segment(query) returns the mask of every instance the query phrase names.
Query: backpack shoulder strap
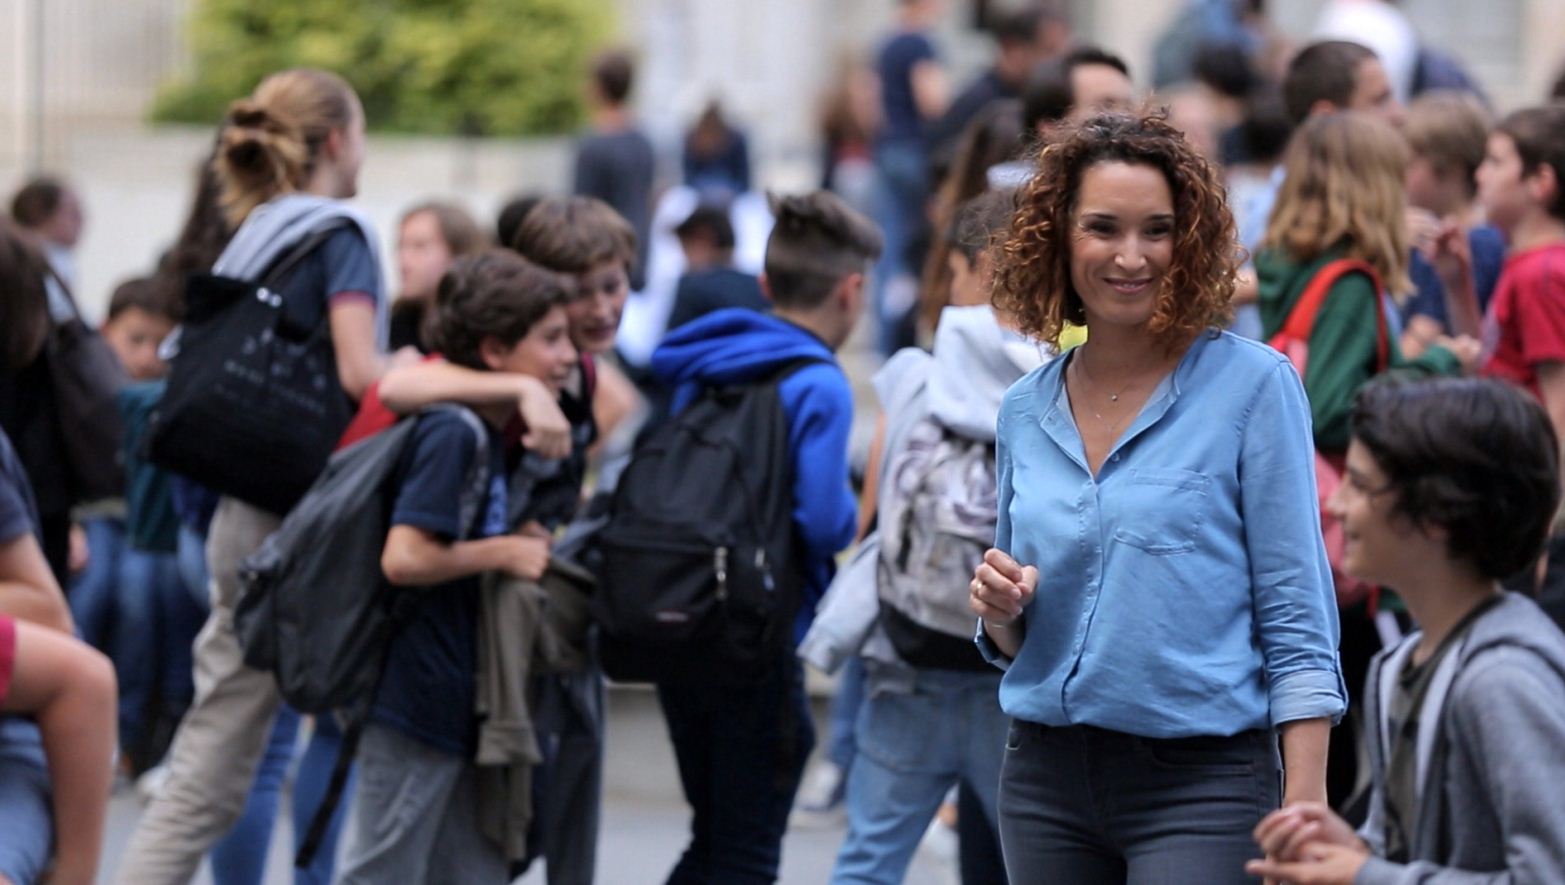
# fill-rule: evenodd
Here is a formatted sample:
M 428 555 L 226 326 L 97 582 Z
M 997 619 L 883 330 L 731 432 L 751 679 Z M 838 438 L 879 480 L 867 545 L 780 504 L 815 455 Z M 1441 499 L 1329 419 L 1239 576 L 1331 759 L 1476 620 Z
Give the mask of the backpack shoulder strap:
M 800 371 L 814 365 L 835 365 L 833 361 L 820 357 L 810 356 L 800 358 L 790 361 L 782 366 L 767 379 L 768 383 L 775 385 L 780 385 Z
M 1290 340 L 1308 342 L 1318 314 L 1335 284 L 1349 273 L 1361 273 L 1369 277 L 1372 285 L 1377 332 L 1377 373 L 1385 370 L 1389 365 L 1389 333 L 1383 307 L 1380 300 L 1381 282 L 1378 274 L 1369 263 L 1360 259 L 1336 259 L 1324 265 L 1310 280 L 1277 336 L 1273 338 L 1274 345 Z
M 582 398 L 584 402 L 591 403 L 594 397 L 598 383 L 598 369 L 595 359 L 592 354 L 583 354 L 580 363 L 582 375 Z

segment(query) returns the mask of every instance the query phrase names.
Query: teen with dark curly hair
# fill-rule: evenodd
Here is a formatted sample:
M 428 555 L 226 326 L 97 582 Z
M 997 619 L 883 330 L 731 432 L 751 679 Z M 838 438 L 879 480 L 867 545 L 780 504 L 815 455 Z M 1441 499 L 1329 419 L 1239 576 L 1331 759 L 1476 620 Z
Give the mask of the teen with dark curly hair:
M 1254 823 L 1280 803 L 1323 799 L 1328 726 L 1346 706 L 1336 659 L 1337 623 L 1316 505 L 1308 406 L 1297 374 L 1276 351 L 1225 332 L 1238 255 L 1233 223 L 1215 172 L 1162 117 L 1104 114 L 1056 132 L 1022 194 L 999 268 L 994 301 L 1032 335 L 1054 343 L 1067 321 L 1088 327 L 1088 342 L 1018 381 L 1007 394 L 997 424 L 998 536 L 971 584 L 980 648 L 1002 670 L 1000 705 L 1013 718 L 999 788 L 1000 831 L 1012 881 L 1244 882 Z M 1278 731 L 1287 778 L 1279 778 Z

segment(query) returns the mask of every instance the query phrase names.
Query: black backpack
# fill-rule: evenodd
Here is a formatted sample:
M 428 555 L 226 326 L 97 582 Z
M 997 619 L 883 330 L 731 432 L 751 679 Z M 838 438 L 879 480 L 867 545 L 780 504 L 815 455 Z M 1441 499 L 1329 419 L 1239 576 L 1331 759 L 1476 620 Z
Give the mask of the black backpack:
M 374 694 L 384 653 L 395 627 L 400 599 L 408 595 L 387 583 L 380 565 L 395 500 L 394 475 L 416 427 L 416 418 L 408 418 L 334 455 L 316 482 L 260 548 L 244 560 L 239 575 L 241 589 L 233 617 L 247 666 L 274 673 L 283 699 L 300 712 L 315 714 L 353 708 Z M 456 411 L 470 423 L 479 445 L 462 499 L 463 525 L 468 525 L 483 501 L 488 435 L 477 416 L 465 408 L 444 404 L 433 409 Z
M 692 404 L 643 440 L 618 482 L 607 523 L 597 537 L 599 588 L 594 600 L 604 673 L 620 681 L 657 681 L 692 678 L 715 682 L 751 681 L 774 669 L 787 655 L 803 582 L 793 523 L 793 474 L 786 416 L 777 392 L 781 382 L 816 359 L 791 362 L 771 376 L 750 384 L 707 388 Z
M 411 610 L 416 589 L 392 587 L 379 566 L 396 498 L 395 475 L 418 422 L 412 416 L 335 454 L 314 484 L 273 533 L 241 564 L 234 624 L 248 666 L 274 674 L 283 700 L 301 712 L 318 715 L 341 714 L 345 721 L 343 741 L 327 793 L 298 851 L 297 866 L 307 866 L 320 842 L 345 785 L 349 767 L 384 668 L 391 641 Z M 484 500 L 489 437 L 479 418 L 466 408 L 442 404 L 432 409 L 458 411 L 474 430 L 478 446 L 461 499 L 462 525 L 469 526 Z

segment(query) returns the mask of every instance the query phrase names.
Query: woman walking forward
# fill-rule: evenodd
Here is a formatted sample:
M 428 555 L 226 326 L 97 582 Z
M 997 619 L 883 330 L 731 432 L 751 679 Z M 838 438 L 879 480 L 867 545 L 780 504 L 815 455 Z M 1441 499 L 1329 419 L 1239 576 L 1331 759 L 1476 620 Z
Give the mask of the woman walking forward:
M 1234 226 L 1215 173 L 1162 118 L 1106 114 L 1055 133 L 1021 197 L 997 276 L 995 306 L 1014 315 L 1026 333 L 1053 343 L 1067 322 L 1088 327 L 1088 343 L 1021 379 L 1007 393 L 997 424 L 999 515 L 996 545 L 976 571 L 971 591 L 981 648 L 1005 672 L 999 700 L 1012 718 L 999 794 L 1000 831 L 1008 872 L 1014 882 L 1247 882 L 1243 863 L 1257 854 L 1249 832 L 1278 803 L 1323 799 L 1328 729 L 1346 703 L 1336 659 L 1337 624 L 1329 569 L 1319 531 L 1308 407 L 1298 375 L 1276 351 L 1225 332 L 1235 272 Z

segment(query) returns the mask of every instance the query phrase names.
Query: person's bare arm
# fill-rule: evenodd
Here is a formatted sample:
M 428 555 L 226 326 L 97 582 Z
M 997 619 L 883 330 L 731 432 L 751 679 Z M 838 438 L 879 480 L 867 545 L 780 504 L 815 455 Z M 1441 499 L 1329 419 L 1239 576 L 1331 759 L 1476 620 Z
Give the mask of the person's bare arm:
M 569 454 L 572 445 L 570 426 L 559 406 L 557 396 L 539 379 L 521 374 L 479 371 L 436 360 L 392 368 L 381 380 L 377 393 L 383 405 L 400 414 L 409 414 L 436 402 L 458 402 L 474 405 L 515 402 L 527 429 L 522 441 L 525 447 L 545 458 L 562 458 Z
M 74 626 L 69 608 L 34 535 L 24 534 L 0 544 L 0 611 L 19 621 L 26 621 L 67 634 L 74 634 Z
M 1419 314 L 1412 316 L 1407 323 L 1399 344 L 1403 356 L 1410 361 L 1419 358 L 1444 334 L 1444 329 L 1439 322 L 1428 316 Z
M 936 120 L 945 113 L 950 101 L 950 92 L 949 81 L 944 70 L 936 60 L 926 59 L 915 64 L 910 71 L 910 79 L 915 104 L 920 115 L 924 120 L 931 121 Z
M 376 342 L 376 319 L 374 305 L 363 299 L 344 299 L 331 306 L 329 314 L 330 329 L 339 380 L 344 390 L 355 400 L 361 399 L 370 386 L 382 376 L 388 367 L 388 361 L 379 353 Z
M 388 534 L 381 561 L 382 571 L 394 586 L 430 586 L 496 569 L 527 580 L 537 580 L 547 567 L 550 543 L 546 538 L 507 535 L 468 541 L 446 542 L 429 532 L 408 525 L 394 525 Z
M 1280 728 L 1285 777 L 1284 805 L 1300 802 L 1326 802 L 1326 783 L 1325 768 L 1330 729 L 1330 719 L 1318 718 L 1285 722 Z
M 99 861 L 112 779 L 117 711 L 114 669 L 105 657 L 73 637 L 33 623 L 18 621 L 16 628 L 16 653 L 12 682 L 3 707 L 5 712 L 31 715 L 38 725 L 49 770 L 55 835 L 54 865 L 49 880 L 54 885 L 89 885 L 94 881 Z
M 1464 335 L 1477 339 L 1482 337 L 1482 313 L 1478 303 L 1472 272 L 1471 248 L 1467 232 L 1457 225 L 1449 224 L 1441 228 L 1431 247 L 1430 258 L 1445 289 L 1445 303 L 1453 335 Z
M 859 503 L 859 519 L 857 540 L 862 541 L 867 534 L 877 514 L 878 504 L 878 491 L 887 424 L 885 416 L 882 412 L 878 417 L 876 428 L 866 463 Z
M 598 369 L 597 384 L 592 403 L 593 416 L 599 431 L 599 440 L 610 437 L 619 424 L 642 408 L 642 398 L 634 385 L 617 366 L 607 360 L 599 359 L 596 364 Z
M 1565 441 L 1565 426 L 1565 363 L 1552 361 L 1536 364 L 1535 369 L 1538 376 L 1538 384 L 1543 404 L 1557 435 Z

